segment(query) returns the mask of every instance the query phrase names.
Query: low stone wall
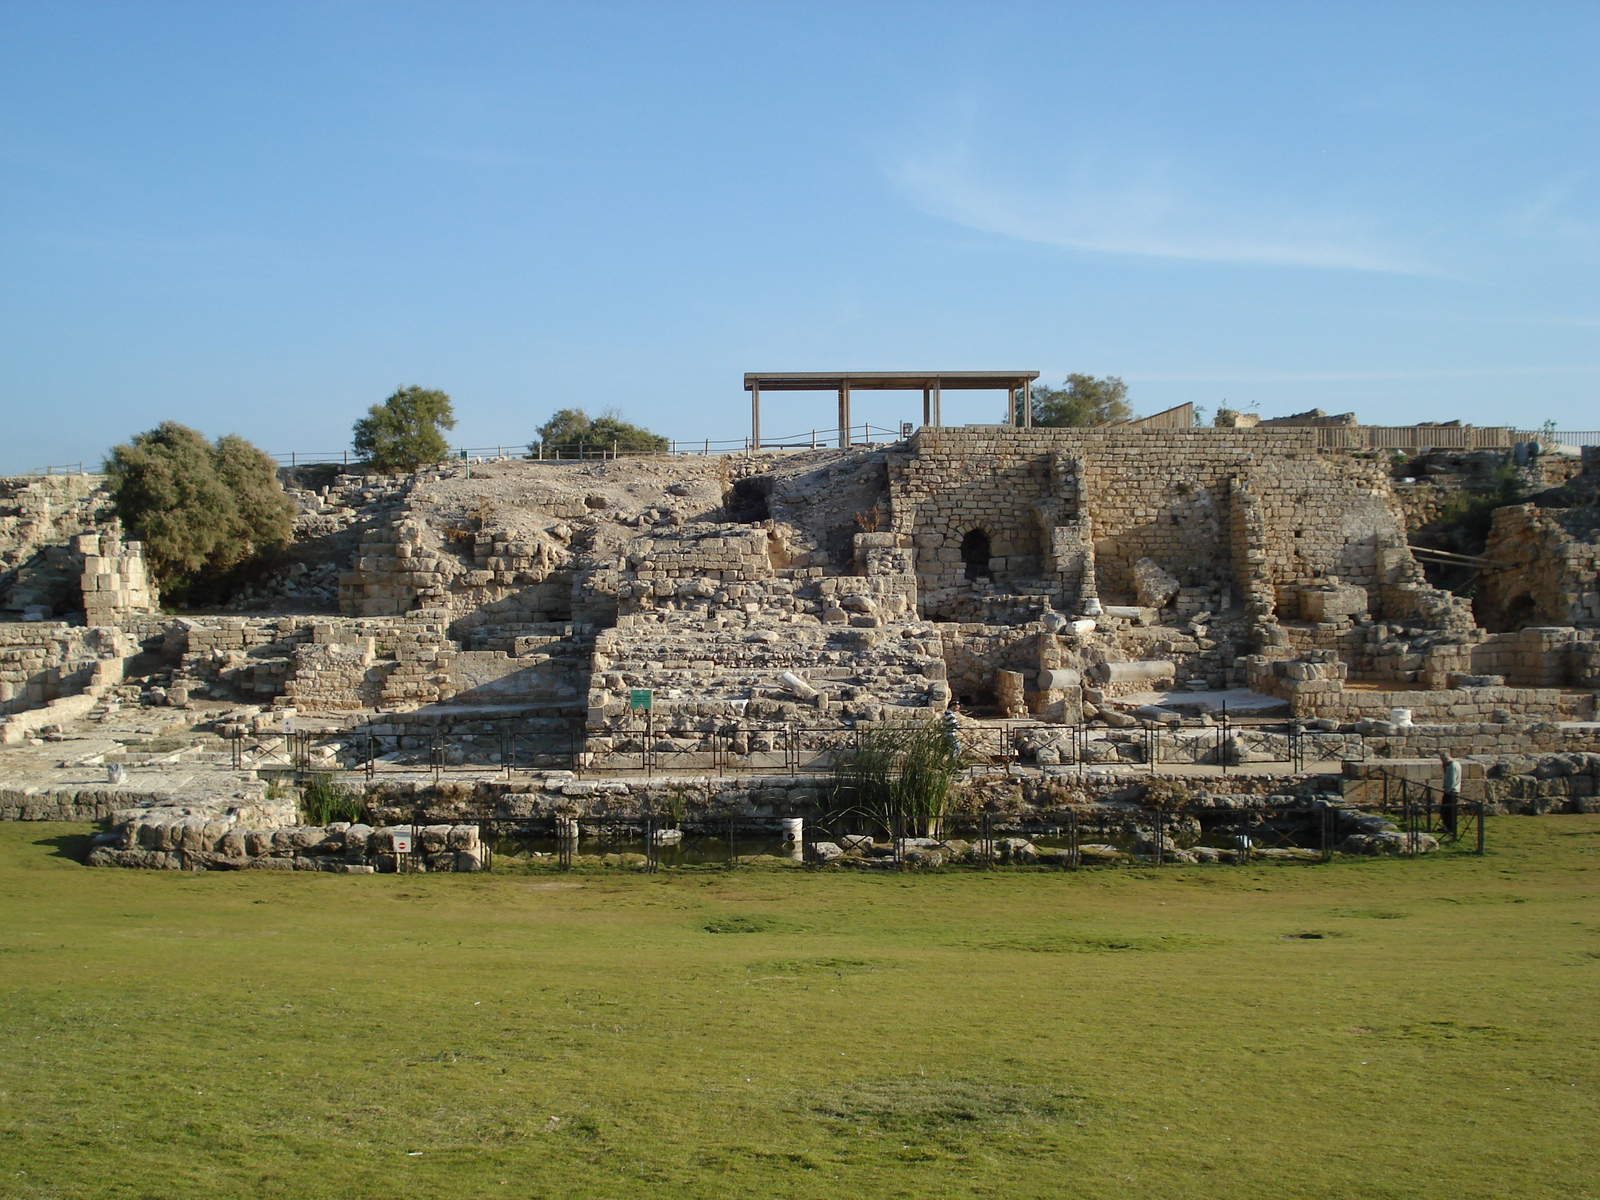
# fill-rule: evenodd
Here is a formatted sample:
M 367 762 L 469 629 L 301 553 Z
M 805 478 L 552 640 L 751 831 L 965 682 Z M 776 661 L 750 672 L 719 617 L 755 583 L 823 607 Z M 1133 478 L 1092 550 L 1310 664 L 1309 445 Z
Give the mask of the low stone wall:
M 1397 759 L 1435 757 L 1443 750 L 1455 755 L 1490 754 L 1543 754 L 1600 751 L 1600 723 L 1515 722 L 1517 723 L 1418 724 L 1389 736 L 1369 734 L 1364 737 L 1368 750 L 1379 759 Z
M 266 829 L 227 827 L 218 822 L 194 820 L 182 822 L 141 822 L 108 835 L 107 843 L 92 850 L 88 865 L 168 870 L 248 870 L 313 871 L 348 874 L 393 873 L 400 869 L 433 872 L 474 872 L 483 870 L 488 856 L 475 825 L 433 825 L 395 829 L 340 822 L 324 826 L 291 826 Z M 414 852 L 402 855 L 395 852 L 396 833 L 415 834 Z
M 122 681 L 122 658 L 136 650 L 131 638 L 115 628 L 71 626 L 60 622 L 0 623 L 0 715 L 23 712 L 95 688 L 101 689 Z
M 1514 716 L 1577 719 L 1593 715 L 1593 697 L 1581 698 L 1554 688 L 1473 687 L 1426 691 L 1336 691 L 1295 694 L 1293 702 L 1295 716 L 1354 721 L 1363 719 L 1386 720 L 1391 708 L 1411 709 L 1414 720 L 1422 723 L 1456 724 L 1490 722 L 1498 711 Z M 1589 712 L 1570 711 L 1581 706 Z
M 132 805 L 154 805 L 163 802 L 156 794 L 131 792 L 126 790 L 9 788 L 0 788 L 0 820 L 15 821 L 88 822 L 110 821 L 118 812 L 126 810 Z
M 629 818 L 689 808 L 704 814 L 774 819 L 817 806 L 830 782 L 826 777 L 784 776 L 579 779 L 569 772 L 551 772 L 541 779 L 497 779 L 466 782 L 378 781 L 368 786 L 366 800 L 373 818 L 394 825 L 419 817 L 424 821 L 541 819 L 558 815 L 582 818 Z
M 1564 812 L 1600 813 L 1600 752 L 1567 752 L 1551 754 L 1481 754 L 1460 760 L 1463 770 L 1461 796 L 1469 802 L 1484 801 L 1491 812 L 1536 815 Z M 1347 804 L 1372 806 L 1398 802 L 1407 794 L 1420 801 L 1422 784 L 1434 789 L 1431 797 L 1437 802 L 1442 770 L 1437 757 L 1345 762 L 1342 795 Z

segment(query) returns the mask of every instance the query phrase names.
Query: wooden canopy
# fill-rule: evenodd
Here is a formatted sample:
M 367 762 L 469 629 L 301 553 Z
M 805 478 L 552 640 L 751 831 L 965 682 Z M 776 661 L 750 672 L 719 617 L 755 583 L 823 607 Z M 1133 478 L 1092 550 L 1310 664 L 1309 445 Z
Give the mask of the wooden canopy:
M 842 449 L 850 446 L 850 392 L 857 390 L 922 390 L 924 399 L 923 424 L 941 425 L 940 398 L 941 390 L 1003 390 L 1008 393 L 1006 424 L 1014 423 L 1019 390 L 1022 394 L 1022 424 L 1031 425 L 1031 382 L 1039 377 L 1039 371 L 965 371 L 931 372 L 904 371 L 900 372 L 751 372 L 744 375 L 744 388 L 752 394 L 752 448 L 761 448 L 760 396 L 763 391 L 835 391 L 838 396 L 838 444 Z

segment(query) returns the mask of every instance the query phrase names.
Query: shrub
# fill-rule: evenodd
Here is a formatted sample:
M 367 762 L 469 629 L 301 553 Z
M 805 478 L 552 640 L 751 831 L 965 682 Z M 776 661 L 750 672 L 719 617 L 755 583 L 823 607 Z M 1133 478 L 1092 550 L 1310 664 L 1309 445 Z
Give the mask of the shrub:
M 303 824 L 322 826 L 341 821 L 353 823 L 365 821 L 366 807 L 361 795 L 336 782 L 331 775 L 317 774 L 302 786 L 299 806 Z
M 411 385 L 401 387 L 380 405 L 375 405 L 353 426 L 353 448 L 376 470 L 386 473 L 409 472 L 426 463 L 439 461 L 448 455 L 448 445 L 441 430 L 454 428 L 456 423 L 449 396 L 444 392 Z
M 1149 809 L 1163 811 L 1176 811 L 1190 804 L 1193 794 L 1189 786 L 1179 779 L 1159 777 L 1150 779 L 1145 785 L 1143 803 Z
M 528 444 L 530 456 L 537 456 L 542 447 L 545 454 L 577 455 L 581 447 L 586 455 L 591 449 L 609 450 L 614 446 L 620 452 L 653 452 L 668 449 L 668 438 L 623 421 L 620 412 L 614 409 L 606 409 L 599 417 L 591 419 L 582 408 L 558 410 L 538 431 L 538 440 Z
M 167 422 L 112 449 L 105 464 L 117 513 L 126 528 L 144 543 L 147 562 L 158 585 L 170 596 L 182 597 L 217 581 L 229 571 L 286 545 L 292 536 L 294 507 L 277 482 L 275 462 L 245 439 L 229 434 L 210 444 L 200 432 L 175 422 Z

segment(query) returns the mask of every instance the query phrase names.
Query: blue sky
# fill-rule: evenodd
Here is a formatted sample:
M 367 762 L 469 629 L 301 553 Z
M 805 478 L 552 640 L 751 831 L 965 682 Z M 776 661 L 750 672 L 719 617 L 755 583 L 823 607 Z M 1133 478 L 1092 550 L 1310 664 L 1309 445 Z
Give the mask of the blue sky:
M 147 3 L 0 3 L 0 473 L 86 459 L 165 418 L 248 437 L 272 452 L 345 448 L 352 420 L 402 382 L 444 388 L 455 399 L 459 445 L 519 444 L 557 407 L 607 408 L 679 439 L 741 437 L 748 429 L 745 370 L 1016 369 L 1122 375 L 1141 413 L 1189 400 L 1280 414 L 1318 406 L 1382 424 L 1441 419 L 1600 429 L 1600 6 L 1589 4 L 649 4 Z M 768 436 L 833 424 L 830 397 L 768 397 Z M 914 419 L 919 396 L 858 397 L 857 420 Z M 948 422 L 996 420 L 998 396 L 946 397 Z

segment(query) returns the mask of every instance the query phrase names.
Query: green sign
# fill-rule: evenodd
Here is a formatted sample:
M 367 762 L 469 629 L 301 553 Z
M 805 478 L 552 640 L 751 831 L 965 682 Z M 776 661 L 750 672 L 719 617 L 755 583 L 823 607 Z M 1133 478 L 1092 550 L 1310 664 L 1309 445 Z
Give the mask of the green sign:
M 630 693 L 630 708 L 634 711 L 649 711 L 652 707 L 652 691 L 648 689 L 632 689 Z

